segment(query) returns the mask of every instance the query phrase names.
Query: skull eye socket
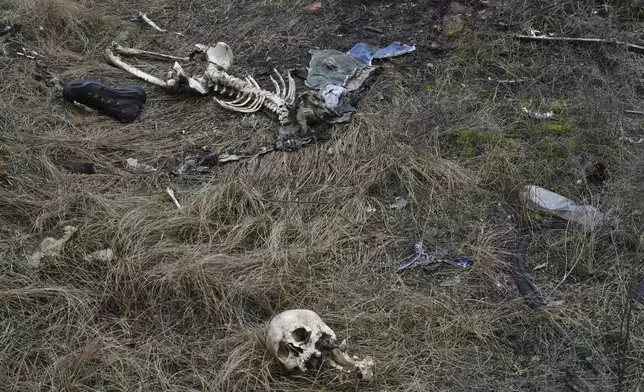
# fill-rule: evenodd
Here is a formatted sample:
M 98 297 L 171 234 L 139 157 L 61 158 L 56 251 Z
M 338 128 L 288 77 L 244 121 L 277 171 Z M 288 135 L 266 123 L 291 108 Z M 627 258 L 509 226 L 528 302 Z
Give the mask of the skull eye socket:
M 290 354 L 292 354 L 296 357 L 297 357 L 305 351 L 301 348 L 296 346 L 291 343 L 289 343 L 281 342 L 278 348 L 277 356 L 282 359 L 284 360 L 288 358 Z
M 292 335 L 295 340 L 299 342 L 304 342 L 304 343 L 308 342 L 311 334 L 311 332 L 306 330 L 305 328 L 298 328 L 292 331 Z
M 289 349 L 287 345 L 282 342 L 280 342 L 278 349 L 277 355 L 279 358 L 284 360 L 284 359 L 288 358 L 289 354 Z

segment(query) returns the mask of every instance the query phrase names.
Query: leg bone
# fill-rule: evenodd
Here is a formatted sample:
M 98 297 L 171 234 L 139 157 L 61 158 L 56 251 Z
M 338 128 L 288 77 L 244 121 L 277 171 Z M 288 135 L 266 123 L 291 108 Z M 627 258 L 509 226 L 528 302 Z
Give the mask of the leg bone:
M 186 62 L 191 60 L 189 57 L 180 57 L 142 50 L 131 48 L 126 47 L 119 44 L 113 41 L 112 46 L 114 52 L 120 55 L 131 56 L 141 56 L 159 60 L 180 61 Z
M 174 87 L 165 81 L 159 78 L 144 72 L 131 65 L 128 64 L 122 61 L 120 57 L 115 55 L 109 47 L 106 51 L 107 56 L 109 61 L 115 66 L 122 69 L 138 78 L 166 89 L 171 89 Z

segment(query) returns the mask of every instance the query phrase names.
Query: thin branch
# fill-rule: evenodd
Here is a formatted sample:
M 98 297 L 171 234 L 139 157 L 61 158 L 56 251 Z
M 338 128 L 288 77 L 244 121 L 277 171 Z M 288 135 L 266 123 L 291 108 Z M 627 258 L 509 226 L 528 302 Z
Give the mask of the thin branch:
M 503 79 L 503 80 L 488 78 L 475 78 L 474 81 L 482 81 L 494 83 L 509 84 L 516 83 L 520 83 L 534 80 L 532 79 L 527 78 L 519 79 Z
M 364 27 L 364 30 L 379 34 L 383 35 L 384 33 L 383 31 L 372 26 L 368 26 Z
M 298 204 L 314 204 L 327 205 L 331 204 L 330 202 L 320 201 L 298 200 L 271 199 L 263 198 L 262 198 L 261 200 L 265 202 L 276 203 Z
M 520 35 L 515 35 L 514 37 L 521 40 L 540 41 L 563 41 L 585 43 L 603 43 L 612 44 L 617 46 L 621 46 L 625 47 L 629 50 L 636 52 L 640 54 L 644 54 L 644 46 L 638 45 L 616 40 L 603 39 L 597 38 L 580 38 L 564 37 L 542 36 Z

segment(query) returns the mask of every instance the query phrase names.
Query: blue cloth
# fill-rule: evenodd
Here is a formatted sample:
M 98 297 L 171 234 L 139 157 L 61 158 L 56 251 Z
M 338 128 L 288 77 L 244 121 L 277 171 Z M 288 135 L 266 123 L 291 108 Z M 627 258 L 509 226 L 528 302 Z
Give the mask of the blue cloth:
M 415 46 L 402 45 L 393 43 L 383 49 L 372 45 L 361 42 L 359 42 L 346 53 L 359 62 L 366 65 L 371 65 L 373 58 L 380 59 L 394 57 L 402 55 L 416 50 Z

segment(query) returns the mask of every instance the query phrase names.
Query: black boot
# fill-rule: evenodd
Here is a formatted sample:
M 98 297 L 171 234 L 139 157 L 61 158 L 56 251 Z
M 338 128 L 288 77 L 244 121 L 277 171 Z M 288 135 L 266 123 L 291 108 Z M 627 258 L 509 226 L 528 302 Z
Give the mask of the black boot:
M 89 80 L 74 80 L 68 82 L 63 89 L 63 96 L 65 100 L 73 103 L 75 101 L 86 106 L 96 109 L 125 123 L 133 122 L 138 116 L 147 98 L 145 91 L 137 85 L 127 84 L 120 85 L 115 89 L 104 86 L 97 81 Z

